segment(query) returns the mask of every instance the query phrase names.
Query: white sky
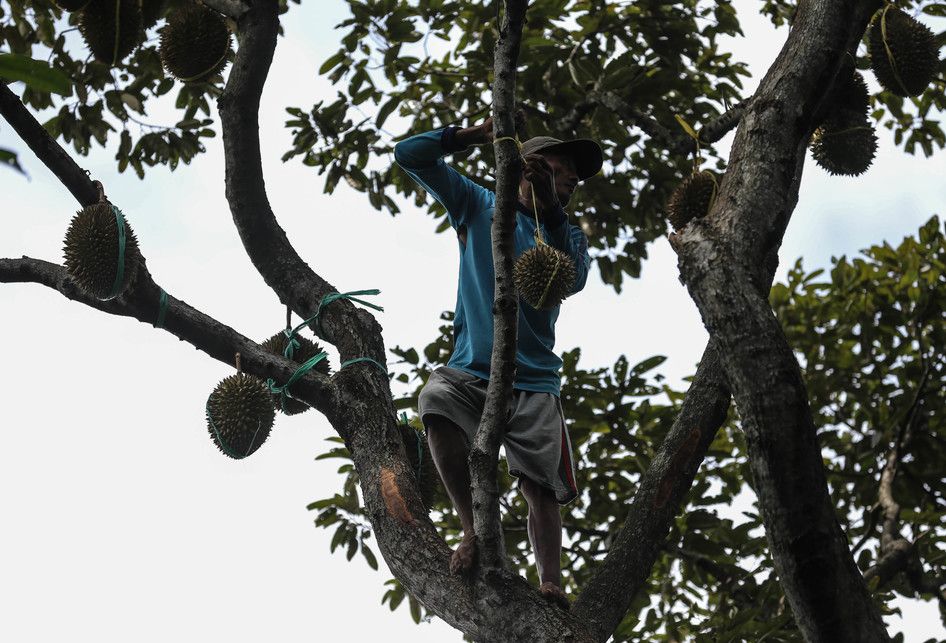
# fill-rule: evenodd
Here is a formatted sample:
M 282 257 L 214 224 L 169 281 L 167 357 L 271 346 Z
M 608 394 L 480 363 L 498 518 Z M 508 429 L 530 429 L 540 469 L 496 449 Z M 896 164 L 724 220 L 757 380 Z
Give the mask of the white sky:
M 404 607 L 393 614 L 379 604 L 388 574 L 328 553 L 332 532 L 315 528 L 305 504 L 334 493 L 342 482 L 332 461 L 313 462 L 332 432 L 325 419 L 311 411 L 292 418 L 280 417 L 268 443 L 250 459 L 238 463 L 221 456 L 207 436 L 203 413 L 207 394 L 232 370 L 147 325 L 99 313 L 36 285 L 0 285 L 0 348 L 6 368 L 0 369 L 0 426 L 6 439 L 0 457 L 0 508 L 6 525 L 0 532 L 0 640 L 29 642 L 58 640 L 135 641 L 197 640 L 258 641 L 362 640 L 459 641 L 461 636 L 441 622 L 416 627 Z M 378 213 L 343 183 L 331 198 L 322 194 L 323 179 L 297 162 L 279 162 L 291 139 L 283 126 L 285 105 L 306 107 L 335 93 L 314 71 L 338 45 L 333 26 L 346 14 L 342 0 L 291 8 L 261 108 L 264 165 L 271 202 L 290 238 L 312 267 L 341 290 L 379 288 L 386 345 L 422 346 L 435 336 L 441 311 L 454 307 L 456 246 L 450 235 L 434 235 L 432 222 L 410 205 L 396 220 Z M 250 264 L 240 245 L 224 197 L 220 138 L 209 142 L 208 153 L 176 173 L 153 168 L 142 183 L 132 174 L 117 175 L 111 153 L 97 153 L 78 162 L 100 180 L 134 227 L 154 277 L 166 290 L 251 337 L 262 339 L 283 327 L 284 311 Z M 799 205 L 783 246 L 781 274 L 801 254 L 809 269 L 884 239 L 897 243 L 946 204 L 942 152 L 932 159 L 906 157 L 882 132 L 880 154 L 869 174 L 859 179 L 832 178 L 809 162 Z M 691 372 L 707 339 L 694 306 L 677 280 L 675 259 L 665 239 L 654 243 L 641 280 L 629 283 L 619 298 L 594 275 L 583 293 L 564 309 L 558 328 L 558 348 L 582 347 L 585 366 L 608 366 L 623 352 L 634 362 L 658 352 L 670 356 L 662 371 L 674 382 Z M 0 172 L 0 192 L 6 210 L 0 220 L 0 257 L 27 255 L 60 262 L 62 237 L 77 203 L 2 123 L 0 146 L 19 149 L 31 181 L 9 171 Z M 739 59 L 748 60 L 757 74 L 769 65 L 784 39 L 757 12 L 757 2 L 737 1 L 748 38 L 733 45 Z M 902 601 L 908 642 L 946 636 L 933 606 Z

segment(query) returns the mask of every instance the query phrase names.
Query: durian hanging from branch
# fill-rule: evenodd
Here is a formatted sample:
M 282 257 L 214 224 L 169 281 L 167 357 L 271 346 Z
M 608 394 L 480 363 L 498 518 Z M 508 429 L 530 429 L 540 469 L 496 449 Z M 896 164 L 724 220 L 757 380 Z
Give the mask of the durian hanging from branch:
M 222 453 L 234 459 L 242 459 L 254 453 L 269 436 L 274 423 L 275 413 L 269 391 L 264 383 L 256 377 L 244 374 L 241 369 L 239 353 L 236 357 L 237 373 L 227 377 L 217 384 L 206 402 L 206 417 L 208 429 L 212 440 Z
M 140 0 L 90 0 L 79 14 L 79 31 L 97 61 L 112 66 L 117 65 L 133 51 L 141 41 L 143 36 L 142 15 Z
M 812 155 L 817 164 L 833 175 L 857 176 L 865 172 L 871 165 L 877 149 L 877 138 L 869 118 L 869 96 L 866 84 L 861 74 L 854 69 L 853 65 L 847 65 L 840 70 L 832 92 L 830 108 L 824 121 L 814 132 L 811 142 Z
M 100 202 L 87 207 L 78 212 L 71 221 L 64 240 L 64 264 L 68 273 L 81 290 L 99 299 L 104 300 L 115 298 L 125 291 L 136 276 L 140 258 L 140 254 L 136 236 L 119 209 L 104 200 L 104 196 Z
M 922 93 L 934 79 L 939 63 L 939 49 L 933 32 L 926 26 L 891 4 L 887 4 L 884 8 L 877 11 L 872 20 L 868 36 L 868 50 L 872 69 L 879 83 L 887 90 L 901 97 L 916 96 Z
M 667 202 L 666 209 L 668 219 L 674 229 L 679 231 L 691 221 L 706 216 L 714 205 L 718 191 L 718 180 L 714 172 L 698 169 L 702 162 L 699 134 L 681 116 L 675 115 L 678 122 L 685 131 L 695 142 L 695 152 L 693 172 L 673 192 Z
M 317 343 L 294 333 L 289 329 L 287 323 L 287 331 L 280 331 L 265 341 L 261 345 L 264 350 L 284 357 L 300 364 L 304 363 L 323 352 L 322 347 Z M 311 407 L 286 395 L 271 393 L 271 398 L 274 409 L 282 412 L 287 415 L 294 415 L 304 412 Z M 328 360 L 322 359 L 312 369 L 325 375 L 330 375 L 330 366 Z M 288 338 L 292 333 L 292 341 Z
M 168 72 L 180 81 L 189 83 L 205 81 L 224 69 L 231 48 L 231 35 L 224 18 L 213 10 L 193 2 L 188 3 L 173 9 L 168 16 L 165 26 L 161 29 L 159 49 L 163 65 Z
M 530 306 L 538 310 L 549 310 L 559 306 L 572 291 L 577 277 L 577 271 L 573 261 L 566 253 L 547 244 L 543 237 L 538 215 L 538 208 L 533 187 L 529 184 L 536 227 L 534 235 L 536 246 L 521 254 L 516 260 L 513 267 L 513 276 L 514 284 L 520 299 Z

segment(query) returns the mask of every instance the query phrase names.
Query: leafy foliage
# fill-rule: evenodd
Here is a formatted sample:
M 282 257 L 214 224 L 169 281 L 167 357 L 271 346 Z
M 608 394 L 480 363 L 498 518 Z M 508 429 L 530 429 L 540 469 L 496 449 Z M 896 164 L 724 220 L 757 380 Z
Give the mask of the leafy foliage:
M 858 563 L 864 571 L 877 561 L 880 533 L 876 503 L 883 462 L 915 398 L 915 432 L 894 485 L 906 536 L 920 539 L 920 557 L 931 577 L 946 571 L 946 496 L 941 482 L 946 476 L 946 262 L 946 237 L 937 217 L 895 249 L 886 243 L 866 250 L 861 258 L 836 260 L 830 272 L 806 272 L 798 261 L 784 284 L 774 286 L 770 300 L 804 368 L 838 518 L 857 547 Z M 795 641 L 799 639 L 769 557 L 754 493 L 743 435 L 734 417 L 718 432 L 647 584 L 616 633 L 614 641 L 673 641 L 712 636 L 724 641 Z M 668 387 L 655 371 L 665 359 L 657 355 L 632 366 L 623 355 L 609 368 L 582 369 L 579 348 L 564 353 L 562 402 L 575 451 L 580 497 L 564 509 L 563 576 L 566 590 L 577 594 L 616 535 L 639 480 L 674 419 L 683 394 Z M 346 450 L 336 447 L 324 456 L 343 459 L 344 493 L 311 504 L 319 526 L 335 525 L 350 558 L 365 544 L 364 517 Z M 433 369 L 446 363 L 452 351 L 451 313 L 445 313 L 438 337 L 422 350 L 392 348 L 404 370 L 396 379 L 415 386 L 397 405 L 416 412 L 417 396 Z M 502 466 L 500 472 L 507 553 L 522 575 L 537 583 L 525 528 L 527 507 Z M 460 525 L 444 494 L 439 495 L 431 516 L 451 544 L 459 542 Z M 881 607 L 895 594 L 916 595 L 901 573 L 889 586 L 874 588 Z M 406 596 L 398 581 L 391 579 L 383 600 L 394 610 Z M 423 609 L 410 604 L 415 621 L 424 618 Z

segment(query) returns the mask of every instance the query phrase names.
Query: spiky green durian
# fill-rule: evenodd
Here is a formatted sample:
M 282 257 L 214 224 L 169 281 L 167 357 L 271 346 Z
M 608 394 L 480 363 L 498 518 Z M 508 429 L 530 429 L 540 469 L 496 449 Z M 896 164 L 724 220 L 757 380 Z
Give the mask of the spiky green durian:
M 923 92 L 934 78 L 939 60 L 939 52 L 933 32 L 929 28 L 897 8 L 889 4 L 874 15 L 868 37 L 868 50 L 873 71 L 879 83 L 886 89 L 902 97 L 915 96 Z
M 869 110 L 869 92 L 865 81 L 861 73 L 848 66 L 841 70 L 835 85 L 831 112 L 836 113 L 842 111 L 865 116 Z
M 877 149 L 877 137 L 866 116 L 847 113 L 840 113 L 829 118 L 814 132 L 811 143 L 812 156 L 819 165 L 833 175 L 858 176 L 870 167 Z
M 65 11 L 70 12 L 76 12 L 82 10 L 89 2 L 89 0 L 55 0 L 55 4 Z
M 715 174 L 707 170 L 695 172 L 681 183 L 674 191 L 668 201 L 666 209 L 669 221 L 675 230 L 680 230 L 688 223 L 695 218 L 701 218 L 708 214 L 715 200 L 718 189 L 718 184 Z
M 166 25 L 161 29 L 159 50 L 164 66 L 170 74 L 184 82 L 196 82 L 204 80 L 221 71 L 226 65 L 231 42 L 231 35 L 224 19 L 216 12 L 200 5 L 189 3 L 172 11 L 168 16 Z
M 575 284 L 576 270 L 574 263 L 567 254 L 546 244 L 542 243 L 520 255 L 515 262 L 513 272 L 514 283 L 521 299 L 535 309 L 548 310 L 558 306 L 572 291 Z
M 435 496 L 439 483 L 439 477 L 431 455 L 425 435 L 408 424 L 399 423 L 399 429 L 409 463 L 415 475 L 421 496 L 425 506 L 428 510 L 432 507 L 435 500 Z
M 275 415 L 269 391 L 264 383 L 256 377 L 240 373 L 222 379 L 209 396 L 206 407 L 206 415 L 210 436 L 219 449 L 228 456 L 237 459 L 241 459 L 250 455 L 257 450 L 268 437 L 273 426 Z
M 91 0 L 79 14 L 79 29 L 87 45 L 97 60 L 108 65 L 117 65 L 134 50 L 141 41 L 143 32 L 140 0 Z
M 87 207 L 77 213 L 70 223 L 64 242 L 64 262 L 67 272 L 82 290 L 99 299 L 106 299 L 116 296 L 125 290 L 135 277 L 140 258 L 137 240 L 128 222 L 124 220 L 125 241 L 123 267 L 120 281 L 117 285 L 120 247 L 118 222 L 112 204 L 98 203 Z
M 291 359 L 301 364 L 323 351 L 322 347 L 317 343 L 296 334 L 294 338 L 298 344 L 292 351 Z M 280 410 L 287 415 L 292 415 L 304 412 L 310 408 L 304 403 L 279 394 L 272 394 L 272 402 L 276 410 Z M 279 332 L 260 344 L 264 350 L 285 357 L 285 350 L 288 343 L 288 338 L 284 332 Z M 312 369 L 325 375 L 330 375 L 330 366 L 328 360 L 322 359 Z

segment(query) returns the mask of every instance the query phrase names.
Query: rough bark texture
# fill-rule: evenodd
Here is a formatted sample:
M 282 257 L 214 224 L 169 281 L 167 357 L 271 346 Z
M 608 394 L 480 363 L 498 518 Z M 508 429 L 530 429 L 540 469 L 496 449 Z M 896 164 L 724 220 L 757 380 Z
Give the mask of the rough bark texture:
M 798 150 L 807 142 L 822 100 L 837 71 L 843 53 L 853 37 L 859 39 L 876 2 L 847 2 L 803 4 L 781 54 L 762 82 L 739 127 L 718 201 L 710 215 L 685 227 L 678 242 L 681 273 L 712 337 L 720 344 L 721 361 L 742 418 L 755 483 L 773 559 L 795 619 L 807 641 L 860 642 L 889 641 L 881 619 L 854 561 L 828 495 L 821 455 L 799 366 L 765 297 L 760 293 L 751 267 L 761 248 L 769 247 L 774 233 L 791 214 L 785 199 L 796 179 Z
M 0 82 L 0 113 L 11 126 L 36 155 L 56 176 L 83 207 L 98 202 L 98 191 L 89 177 L 59 144 L 54 141 L 5 83 Z
M 475 532 L 477 537 L 478 559 L 482 571 L 501 567 L 505 559 L 500 515 L 497 473 L 498 454 L 506 424 L 508 405 L 515 377 L 519 302 L 513 278 L 513 259 L 516 206 L 521 171 L 520 156 L 517 145 L 512 140 L 498 140 L 494 143 L 497 163 L 496 202 L 491 229 L 494 281 L 493 323 L 494 327 L 490 375 L 484 407 L 470 455 L 470 464 Z M 515 136 L 515 94 L 516 70 L 527 0 L 506 0 L 506 9 L 494 58 L 493 119 L 496 139 Z

